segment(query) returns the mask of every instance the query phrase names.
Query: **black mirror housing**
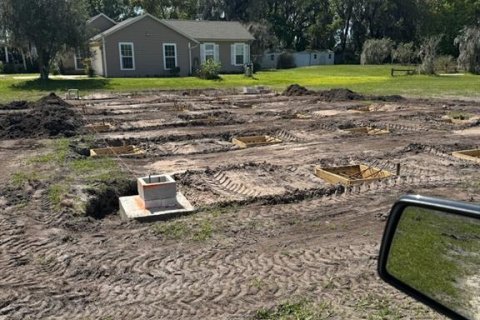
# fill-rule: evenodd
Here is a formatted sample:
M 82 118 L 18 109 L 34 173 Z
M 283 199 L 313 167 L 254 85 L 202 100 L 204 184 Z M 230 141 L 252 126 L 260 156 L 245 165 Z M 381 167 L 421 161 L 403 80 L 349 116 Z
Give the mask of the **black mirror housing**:
M 450 216 L 471 218 L 476 219 L 480 222 L 480 206 L 459 202 L 441 199 L 411 195 L 403 197 L 396 202 L 392 208 L 386 225 L 379 256 L 378 267 L 378 271 L 380 278 L 394 287 L 421 302 L 427 305 L 440 313 L 453 319 L 469 319 L 451 308 L 433 299 L 429 296 L 394 276 L 389 272 L 387 266 L 393 243 L 400 221 L 405 210 L 410 207 L 436 211 L 449 214 Z

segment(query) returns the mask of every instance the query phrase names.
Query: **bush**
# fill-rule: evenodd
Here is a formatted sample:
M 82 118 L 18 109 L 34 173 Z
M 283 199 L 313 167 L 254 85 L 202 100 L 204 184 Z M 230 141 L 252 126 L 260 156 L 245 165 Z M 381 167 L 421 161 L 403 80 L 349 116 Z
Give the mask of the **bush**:
M 178 67 L 175 67 L 171 69 L 170 69 L 169 73 L 170 71 L 170 76 L 174 77 L 178 77 L 180 73 L 181 70 L 180 67 L 176 66 Z
M 4 66 L 2 61 L 0 61 L 0 74 L 4 72 Z
M 415 52 L 414 45 L 411 41 L 410 43 L 402 43 L 398 44 L 397 48 L 393 51 L 393 59 L 397 62 L 401 64 L 406 65 L 412 63 L 415 58 Z
M 459 46 L 460 54 L 458 58 L 458 62 L 459 66 L 469 72 L 476 74 L 480 74 L 480 27 L 471 27 L 469 28 L 464 28 L 461 32 L 459 36 L 455 40 L 455 44 Z
M 422 63 L 419 68 L 419 72 L 422 74 L 433 75 L 435 74 L 435 62 L 437 55 L 438 47 L 440 42 L 442 38 L 441 36 L 434 36 L 429 38 L 424 39 L 419 54 Z
M 393 41 L 387 38 L 381 39 L 370 39 L 364 42 L 363 50 L 361 56 L 361 64 L 365 65 L 366 64 L 383 64 L 386 60 L 386 59 L 392 55 L 393 45 Z
M 293 55 L 291 53 L 285 52 L 286 53 L 282 53 L 278 58 L 277 65 L 277 69 L 289 69 L 294 68 L 297 66 L 295 64 Z
M 8 74 L 12 74 L 16 73 L 16 68 L 14 63 L 10 62 L 8 63 L 6 63 L 3 67 L 3 73 Z
M 95 73 L 95 71 L 92 65 L 92 60 L 89 58 L 85 58 L 83 61 L 84 67 L 84 71 L 87 76 L 91 78 L 94 77 Z
M 456 72 L 457 70 L 456 65 L 457 65 L 456 61 L 454 57 L 449 55 L 443 55 L 445 56 L 440 56 L 435 59 L 435 70 L 437 71 L 446 72 L 444 73 Z
M 197 71 L 197 76 L 202 79 L 211 80 L 221 79 L 220 78 L 219 74 L 221 69 L 221 64 L 210 59 L 203 63 Z

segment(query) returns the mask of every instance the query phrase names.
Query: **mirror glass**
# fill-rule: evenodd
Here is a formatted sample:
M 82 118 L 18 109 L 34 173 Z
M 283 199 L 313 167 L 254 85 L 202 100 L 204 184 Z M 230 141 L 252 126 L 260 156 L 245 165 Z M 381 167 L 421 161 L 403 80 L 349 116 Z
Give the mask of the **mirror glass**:
M 480 220 L 468 217 L 413 206 L 409 206 L 404 211 L 397 226 L 387 261 L 387 271 L 390 275 L 443 305 L 469 319 L 480 319 Z

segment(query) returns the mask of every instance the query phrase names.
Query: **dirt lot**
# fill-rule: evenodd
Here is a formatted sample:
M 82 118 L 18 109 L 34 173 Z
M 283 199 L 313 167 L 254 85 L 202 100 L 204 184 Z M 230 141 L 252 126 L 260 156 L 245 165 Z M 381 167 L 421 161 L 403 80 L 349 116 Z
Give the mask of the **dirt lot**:
M 72 211 L 79 192 L 85 185 L 64 171 L 55 169 L 47 156 L 57 140 L 37 139 L 0 140 L 0 181 L 5 186 L 0 193 L 0 319 L 252 319 L 260 309 L 273 308 L 284 302 L 305 299 L 320 307 L 324 319 L 398 319 L 405 318 L 438 319 L 438 315 L 381 282 L 376 275 L 377 254 L 387 214 L 395 199 L 408 192 L 480 202 L 479 165 L 451 157 L 450 152 L 479 147 L 478 122 L 450 123 L 441 118 L 454 112 L 475 115 L 480 114 L 480 102 L 396 99 L 392 102 L 369 100 L 326 101 L 321 95 L 285 96 L 276 94 L 242 95 L 231 90 L 107 96 L 72 102 L 79 118 L 86 123 L 110 123 L 111 131 L 84 136 L 83 143 L 96 147 L 134 144 L 148 152 L 145 158 L 115 160 L 130 179 L 153 173 L 173 173 L 186 197 L 200 210 L 196 213 L 176 220 L 151 224 L 123 221 L 115 213 L 98 220 Z M 401 175 L 379 182 L 348 189 L 331 185 L 314 175 L 314 167 L 367 164 L 395 173 L 396 163 L 401 163 Z M 270 134 L 284 141 L 275 145 L 241 149 L 231 143 L 233 137 Z M 390 134 L 374 135 L 351 133 L 345 129 L 364 126 L 390 130 Z M 55 175 L 57 185 L 67 180 L 69 187 L 57 200 L 50 184 Z M 23 171 L 33 176 L 32 168 L 39 171 L 51 168 L 45 176 L 20 178 Z M 60 163 L 82 159 L 70 149 Z M 0 115 L 26 112 L 3 108 Z M 67 141 L 79 152 L 78 137 Z

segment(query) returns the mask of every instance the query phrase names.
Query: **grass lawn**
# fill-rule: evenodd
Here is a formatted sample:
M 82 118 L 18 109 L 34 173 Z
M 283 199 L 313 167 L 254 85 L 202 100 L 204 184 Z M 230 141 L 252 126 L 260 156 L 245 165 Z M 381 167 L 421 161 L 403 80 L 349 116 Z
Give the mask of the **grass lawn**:
M 85 94 L 95 91 L 136 91 L 156 89 L 161 89 L 228 88 L 256 85 L 265 85 L 280 90 L 293 83 L 297 83 L 312 89 L 347 88 L 362 93 L 383 95 L 398 94 L 408 96 L 415 96 L 430 97 L 441 96 L 480 97 L 480 76 L 469 75 L 437 76 L 402 76 L 391 78 L 390 73 L 391 65 L 377 66 L 343 65 L 335 66 L 319 66 L 277 71 L 266 71 L 257 73 L 254 79 L 247 78 L 242 75 L 223 75 L 221 81 L 212 81 L 202 80 L 194 77 L 178 78 L 127 78 L 107 79 L 101 78 L 87 79 L 54 79 L 45 85 L 36 80 L 26 79 L 20 79 L 19 75 L 0 77 L 0 102 L 23 99 L 32 100 L 52 91 L 62 94 L 68 89 L 76 88 L 81 90 L 81 94 Z

